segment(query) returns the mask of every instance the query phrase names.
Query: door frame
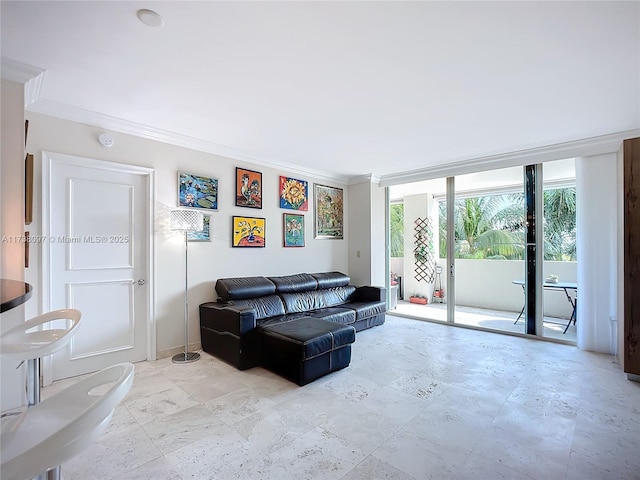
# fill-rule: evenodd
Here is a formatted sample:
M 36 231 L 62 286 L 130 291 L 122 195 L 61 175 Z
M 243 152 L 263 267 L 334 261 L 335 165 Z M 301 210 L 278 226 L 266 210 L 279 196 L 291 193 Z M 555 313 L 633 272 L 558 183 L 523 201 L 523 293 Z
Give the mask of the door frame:
M 41 161 L 42 181 L 41 188 L 42 196 L 41 201 L 42 205 L 41 226 L 42 238 L 51 239 L 50 220 L 50 193 L 51 169 L 54 163 L 65 164 L 75 166 L 88 167 L 143 176 L 147 193 L 147 206 L 148 216 L 146 227 L 147 232 L 145 249 L 147 253 L 145 278 L 147 279 L 148 290 L 146 312 L 147 360 L 152 361 L 156 359 L 156 334 L 157 327 L 155 319 L 155 240 L 154 229 L 156 189 L 155 182 L 155 170 L 151 168 L 53 152 L 43 151 Z M 41 259 L 41 312 L 51 311 L 51 301 L 50 242 L 45 240 L 42 244 Z M 43 360 L 42 371 L 43 385 L 51 385 L 53 377 L 53 361 L 52 356 L 45 356 Z

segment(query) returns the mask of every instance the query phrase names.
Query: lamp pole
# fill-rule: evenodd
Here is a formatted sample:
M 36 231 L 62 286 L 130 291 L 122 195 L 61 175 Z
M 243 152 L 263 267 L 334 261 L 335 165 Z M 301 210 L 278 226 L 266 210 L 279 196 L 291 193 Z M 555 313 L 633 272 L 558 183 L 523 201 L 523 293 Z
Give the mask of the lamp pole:
M 182 228 L 184 233 L 185 251 L 185 283 L 184 306 L 184 315 L 185 339 L 184 352 L 173 356 L 171 361 L 174 363 L 189 363 L 194 362 L 200 359 L 200 354 L 196 352 L 189 352 L 188 338 L 189 318 L 189 300 L 188 277 L 188 231 L 198 231 L 196 224 L 197 222 L 202 230 L 202 214 L 190 211 L 186 211 L 188 216 L 192 214 L 199 218 L 188 218 L 187 221 L 188 225 L 183 225 Z M 184 215 L 184 210 L 179 212 Z

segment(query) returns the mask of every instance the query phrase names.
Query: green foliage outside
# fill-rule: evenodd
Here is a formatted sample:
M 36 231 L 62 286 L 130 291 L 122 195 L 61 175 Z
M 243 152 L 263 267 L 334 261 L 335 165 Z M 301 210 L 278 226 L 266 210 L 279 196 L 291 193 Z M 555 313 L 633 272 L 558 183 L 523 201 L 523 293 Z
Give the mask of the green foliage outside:
M 497 259 L 509 259 L 520 260 L 524 259 L 524 195 L 520 193 L 512 194 L 490 195 L 456 200 L 454 211 L 455 251 L 456 258 Z M 543 229 L 544 233 L 544 260 L 569 261 L 576 261 L 576 216 L 575 187 L 558 189 L 545 190 L 543 199 L 544 207 Z M 440 258 L 446 258 L 446 204 L 441 201 L 439 210 Z
M 390 204 L 390 257 L 404 257 L 404 205 L 400 203 L 398 204 Z
M 490 195 L 457 200 L 454 211 L 455 249 L 456 258 L 497 259 L 524 260 L 524 196 L 521 192 L 511 194 Z M 544 260 L 576 261 L 576 187 L 545 190 L 543 195 L 544 211 Z M 392 257 L 404 257 L 404 204 L 391 204 L 390 209 L 390 251 Z M 439 250 L 440 258 L 446 258 L 446 202 L 439 202 Z

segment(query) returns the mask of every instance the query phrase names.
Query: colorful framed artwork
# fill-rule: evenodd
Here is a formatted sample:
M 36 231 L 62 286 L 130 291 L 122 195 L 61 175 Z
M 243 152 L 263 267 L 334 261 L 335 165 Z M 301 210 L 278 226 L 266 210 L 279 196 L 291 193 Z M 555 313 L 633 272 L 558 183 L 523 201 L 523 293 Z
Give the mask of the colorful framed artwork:
M 204 226 L 203 230 L 195 232 L 187 232 L 187 240 L 191 242 L 198 242 L 211 241 L 210 236 L 210 215 L 204 215 Z
M 329 186 L 315 184 L 314 197 L 314 230 L 316 239 L 343 239 L 344 229 L 344 216 L 343 189 Z
M 262 209 L 262 173 L 237 167 L 236 168 L 236 206 Z
M 304 211 L 308 211 L 308 182 L 284 176 L 280 176 L 279 186 L 280 202 L 280 208 Z
M 298 214 L 293 214 L 283 213 L 283 243 L 284 247 L 305 247 L 305 232 L 304 215 Z
M 178 174 L 179 198 L 178 205 L 184 207 L 197 208 L 213 210 L 218 210 L 218 180 L 215 178 L 204 177 L 186 173 L 180 172 Z
M 233 247 L 265 247 L 266 243 L 266 218 L 264 218 L 233 216 L 233 233 L 232 237 Z

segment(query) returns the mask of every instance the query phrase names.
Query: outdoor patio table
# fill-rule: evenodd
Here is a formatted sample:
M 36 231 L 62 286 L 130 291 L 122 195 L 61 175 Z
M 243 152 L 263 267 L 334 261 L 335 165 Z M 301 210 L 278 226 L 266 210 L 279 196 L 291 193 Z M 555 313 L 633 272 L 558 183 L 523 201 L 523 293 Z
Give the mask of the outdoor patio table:
M 543 289 L 554 290 L 561 290 L 565 292 L 566 297 L 572 308 L 572 313 L 566 326 L 563 333 L 565 333 L 573 321 L 574 325 L 576 324 L 577 290 L 577 283 L 573 282 L 559 282 L 555 283 L 543 282 Z M 524 294 L 525 284 L 524 280 L 513 280 L 512 283 L 521 286 Z M 516 324 L 522 316 L 524 312 L 525 307 L 523 304 L 521 311 L 514 324 Z M 571 289 L 574 293 L 574 297 L 571 296 L 569 292 Z

